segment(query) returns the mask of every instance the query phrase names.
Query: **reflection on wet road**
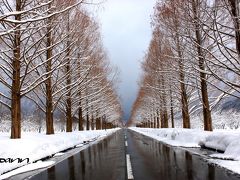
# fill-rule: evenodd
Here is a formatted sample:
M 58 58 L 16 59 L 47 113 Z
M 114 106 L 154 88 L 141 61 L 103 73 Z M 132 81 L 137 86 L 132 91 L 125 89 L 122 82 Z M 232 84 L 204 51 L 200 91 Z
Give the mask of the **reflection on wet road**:
M 102 180 L 126 180 L 125 160 L 125 156 L 124 137 L 122 131 L 119 131 L 114 134 L 98 143 L 99 144 L 94 144 L 88 148 L 82 151 L 75 155 L 70 157 L 45 171 L 35 176 L 30 179 L 37 180 L 53 179 L 58 180 Z
M 155 180 L 159 179 L 166 180 L 229 180 L 235 180 L 240 178 L 229 173 L 223 169 L 214 166 L 209 164 L 200 157 L 192 154 L 182 149 L 178 148 L 170 147 L 157 141 L 153 139 L 139 134 L 132 131 L 127 131 L 128 141 L 128 151 L 131 156 L 132 160 L 133 174 L 135 179 L 140 180 L 144 179 L 149 180 Z
M 150 138 L 129 130 L 121 130 L 105 139 L 97 144 L 95 144 L 73 156 L 63 161 L 30 179 L 37 180 L 51 179 L 62 180 L 69 180 L 67 179 L 76 180 L 80 179 L 83 180 L 122 180 L 130 178 L 133 178 L 137 180 L 183 180 L 235 180 L 240 178 L 221 168 L 219 168 L 209 164 L 199 156 L 190 153 L 182 149 L 170 147 Z M 127 166 L 130 167 L 130 175 Z

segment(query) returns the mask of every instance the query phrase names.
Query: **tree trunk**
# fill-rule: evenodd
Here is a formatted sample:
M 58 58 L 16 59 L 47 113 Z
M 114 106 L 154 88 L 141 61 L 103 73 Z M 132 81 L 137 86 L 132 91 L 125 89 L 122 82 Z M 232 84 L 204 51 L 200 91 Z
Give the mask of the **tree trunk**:
M 156 128 L 156 116 L 154 116 L 154 128 Z
M 110 129 L 111 128 L 111 124 L 110 123 L 106 123 L 106 129 Z
M 173 104 L 173 100 L 171 86 L 170 87 L 170 108 L 171 116 L 171 120 L 172 128 L 174 128 L 175 127 L 174 122 L 174 117 Z
M 166 94 L 164 91 L 162 96 L 163 108 L 163 126 L 164 128 L 168 128 L 168 120 L 167 105 Z M 165 85 L 165 81 L 163 75 L 161 78 L 162 86 L 162 88 L 165 89 L 166 88 Z
M 54 134 L 53 117 L 53 109 L 52 98 L 51 81 L 51 77 L 49 77 L 49 80 L 48 78 L 45 84 L 46 84 L 46 134 Z
M 101 128 L 100 118 L 98 118 L 100 117 L 96 118 L 96 130 L 100 130 Z
M 150 127 L 153 128 L 154 128 L 154 117 L 152 113 L 151 116 L 150 120 L 151 124 Z
M 194 17 L 195 25 L 196 44 L 198 45 L 197 48 L 199 62 L 199 69 L 201 70 L 200 75 L 201 87 L 201 91 L 203 107 L 204 126 L 204 130 L 208 131 L 212 131 L 212 121 L 210 107 L 208 98 L 208 94 L 206 78 L 206 74 L 204 73 L 205 69 L 205 60 L 204 62 L 202 47 L 201 48 L 202 42 L 200 32 L 200 25 L 198 22 L 198 16 L 197 11 L 198 1 L 196 4 L 195 0 L 192 0 L 192 5 Z
M 12 119 L 11 132 L 11 138 L 14 139 L 21 138 L 21 103 L 20 92 L 17 91 L 17 89 L 12 91 L 12 106 L 11 115 Z M 19 84 L 16 82 L 13 83 L 13 88 L 17 87 Z
M 184 83 L 181 83 L 181 94 L 182 110 L 183 124 L 183 128 L 190 128 L 190 118 L 189 114 L 188 103 L 186 91 Z
M 185 77 L 184 79 L 183 66 L 183 64 L 181 63 L 179 63 L 180 71 L 180 79 L 181 83 L 180 81 L 181 91 L 181 98 L 182 110 L 183 124 L 183 128 L 190 128 L 190 119 L 188 105 L 187 95 L 185 86 L 184 81 Z
M 169 127 L 168 124 L 168 117 L 167 108 L 165 107 L 163 115 L 164 127 L 164 128 L 168 128 Z
M 160 114 L 160 128 L 164 128 L 164 123 L 163 114 L 162 107 L 159 108 L 161 108 L 160 111 L 159 116 Z
M 100 124 L 100 128 L 102 131 L 103 127 L 103 122 L 102 117 L 99 117 Z
M 91 117 L 91 130 L 94 130 L 95 126 L 95 124 L 93 114 Z
M 72 114 L 71 109 L 72 111 L 72 104 L 70 96 L 68 99 L 67 97 L 66 112 L 66 131 L 68 132 L 72 132 Z
M 157 128 L 160 128 L 159 116 L 158 118 L 157 116 Z
M 148 121 L 147 126 L 147 128 L 151 128 L 151 123 L 152 122 Z
M 104 119 L 103 122 L 103 129 L 107 130 L 106 129 L 107 127 L 107 123 Z
M 157 109 L 157 128 L 160 128 L 160 116 L 159 109 Z
M 52 20 L 50 16 L 48 19 L 47 33 L 46 36 L 47 40 L 46 45 L 47 49 L 46 56 L 47 60 L 46 75 L 45 88 L 46 86 L 46 134 L 54 134 L 53 115 L 53 108 L 52 89 L 52 72 L 51 74 L 52 68 L 52 55 L 53 57 L 52 50 L 52 25 L 51 27 Z M 51 4 L 49 4 L 49 9 L 51 9 Z
M 78 119 L 79 119 L 78 125 L 78 129 L 79 131 L 83 131 L 84 130 L 83 123 L 83 113 L 82 109 L 81 96 L 81 90 L 79 90 L 78 95 L 80 100 L 79 101 Z M 78 54 L 78 60 L 79 58 L 78 65 L 78 76 L 81 77 L 81 70 L 80 72 L 81 67 L 80 58 L 80 54 Z
M 179 38 L 178 34 L 176 38 L 177 42 L 177 48 L 179 59 L 178 63 L 179 69 L 180 86 L 181 92 L 181 98 L 182 112 L 183 124 L 183 128 L 190 128 L 190 120 L 188 104 L 187 94 L 186 92 L 185 81 L 184 66 L 183 59 L 180 46 Z
M 81 105 L 81 101 L 79 104 L 79 108 L 80 107 L 78 112 L 79 122 L 79 126 L 78 127 L 79 131 L 83 131 L 84 130 L 83 125 L 83 114 Z
M 71 70 L 70 64 L 70 60 L 68 60 L 68 62 L 66 66 L 67 78 L 67 90 L 68 92 L 66 96 L 67 96 L 66 109 L 67 126 L 67 132 L 72 132 L 72 104 L 71 91 L 70 87 L 71 81 L 71 77 L 70 68 Z
M 66 80 L 67 92 L 68 92 L 66 96 L 67 97 L 66 108 L 66 131 L 68 132 L 72 132 L 72 101 L 71 86 L 72 79 L 71 78 L 71 67 L 70 50 L 71 52 L 70 45 L 70 35 L 68 35 L 67 46 L 67 57 L 66 62 L 67 60 L 66 69 Z M 69 12 L 68 13 L 67 26 L 68 34 L 70 31 Z
M 72 105 L 71 94 L 71 90 L 69 88 L 71 87 L 69 87 L 67 88 L 69 92 L 67 93 L 66 108 L 66 131 L 68 132 L 72 132 Z M 71 83 L 71 78 L 69 73 L 67 76 L 67 85 L 68 87 Z M 71 71 L 70 70 L 70 62 L 67 66 L 67 72 Z
M 236 47 L 239 57 L 240 57 L 240 19 L 239 21 L 240 15 L 240 10 L 239 3 L 240 5 L 240 0 L 228 0 L 228 1 L 230 5 L 233 18 L 234 25 L 235 29 Z
M 21 51 L 20 47 L 21 41 L 21 36 L 20 27 L 16 22 L 15 27 L 16 29 L 14 33 L 14 40 L 13 59 L 12 66 L 14 70 L 13 69 L 13 74 L 11 94 L 12 97 L 11 102 L 11 116 L 12 120 L 11 129 L 11 138 L 14 139 L 21 138 L 21 104 L 20 85 L 20 68 L 21 66 L 20 61 Z M 16 11 L 21 11 L 21 0 L 16 0 Z M 15 14 L 15 20 L 20 21 L 21 19 L 21 14 L 17 14 L 16 16 Z
M 87 111 L 86 122 L 86 130 L 89 130 L 90 126 L 90 125 L 89 122 L 90 124 L 89 119 L 89 115 Z

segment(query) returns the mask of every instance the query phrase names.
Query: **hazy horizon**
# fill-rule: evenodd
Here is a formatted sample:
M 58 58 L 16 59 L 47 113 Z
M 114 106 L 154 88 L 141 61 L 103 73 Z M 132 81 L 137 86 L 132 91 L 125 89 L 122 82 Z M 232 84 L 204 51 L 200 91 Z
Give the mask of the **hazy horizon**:
M 152 32 L 150 24 L 150 16 L 153 12 L 153 8 L 156 0 L 133 0 L 129 1 L 125 0 L 121 1 L 117 0 L 108 0 L 102 5 L 103 7 L 99 13 L 99 17 L 103 40 L 104 45 L 108 53 L 110 60 L 112 64 L 117 66 L 120 70 L 120 81 L 118 92 L 121 97 L 121 102 L 123 107 L 124 113 L 123 119 L 128 121 L 131 111 L 132 105 L 136 98 L 138 87 L 137 82 L 139 79 L 141 71 L 141 65 L 140 61 L 143 59 L 145 51 L 147 50 L 151 37 Z

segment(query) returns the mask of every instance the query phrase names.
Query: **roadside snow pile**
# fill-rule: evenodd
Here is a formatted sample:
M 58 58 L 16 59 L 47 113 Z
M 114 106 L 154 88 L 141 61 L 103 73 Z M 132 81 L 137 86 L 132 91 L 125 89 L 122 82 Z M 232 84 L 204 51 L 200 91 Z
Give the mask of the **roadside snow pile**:
M 88 142 L 94 139 L 107 136 L 120 129 L 118 128 L 114 129 L 104 130 L 84 131 L 79 132 L 79 131 L 68 133 L 64 132 L 60 133 L 57 133 L 53 135 L 47 135 L 39 133 L 23 133 L 21 139 L 9 139 L 9 134 L 5 133 L 0 133 L 0 175 L 5 172 L 9 171 L 16 168 L 46 157 L 54 155 L 54 154 L 67 149 L 72 148 L 84 142 Z M 9 161 L 13 160 L 18 159 L 10 163 Z M 20 158 L 20 161 L 23 160 L 21 163 L 18 158 Z
M 197 129 L 191 129 L 171 128 L 163 129 L 141 128 L 136 128 L 134 127 L 129 129 L 131 129 L 135 131 L 158 140 L 170 145 L 174 146 L 189 147 L 199 147 L 201 146 L 215 150 L 224 152 L 225 153 L 220 153 L 209 155 L 214 158 L 234 160 L 240 160 L 240 130 L 215 130 L 212 132 L 205 131 Z
M 137 128 L 133 127 L 129 129 L 131 129 L 135 131 L 140 133 L 158 140 L 170 145 L 174 146 L 189 147 L 200 147 L 199 142 L 201 142 L 205 141 L 206 136 L 207 138 L 208 133 L 198 129 L 192 129 L 172 128 L 164 128 L 160 129 L 144 128 Z
M 34 170 L 39 169 L 45 168 L 51 166 L 56 162 L 52 161 L 47 161 L 45 162 L 41 161 L 37 161 L 39 162 L 28 164 L 26 165 L 16 169 L 8 173 L 6 173 L 0 176 L 0 179 L 8 179 L 8 178 L 17 174 L 19 174 L 25 172 Z
M 233 131 L 229 132 L 225 132 L 221 131 L 223 132 L 214 132 L 206 138 L 206 139 L 203 145 L 209 148 L 216 149 L 214 150 L 219 150 L 224 152 L 223 154 L 217 153 L 219 154 L 212 154 L 211 157 L 223 159 L 240 160 L 240 140 L 239 142 L 240 136 L 240 132 Z

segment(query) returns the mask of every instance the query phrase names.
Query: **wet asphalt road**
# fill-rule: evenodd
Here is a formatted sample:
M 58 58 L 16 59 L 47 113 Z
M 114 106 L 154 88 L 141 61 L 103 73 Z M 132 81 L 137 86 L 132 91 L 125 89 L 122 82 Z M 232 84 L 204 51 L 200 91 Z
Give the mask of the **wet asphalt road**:
M 218 167 L 209 164 L 201 157 L 190 153 L 182 149 L 170 147 L 150 138 L 129 130 L 120 130 L 114 134 L 82 151 L 50 168 L 31 178 L 33 180 L 44 180 L 48 179 L 65 180 L 123 180 L 128 179 L 130 173 L 127 167 L 126 155 L 129 155 L 133 178 L 137 180 L 207 180 L 235 180 L 240 179 L 239 176 L 232 174 L 228 171 Z
M 122 180 L 126 179 L 125 160 L 125 156 L 124 137 L 122 131 L 119 131 L 96 144 L 94 144 L 88 148 L 83 150 L 67 159 L 63 161 L 43 172 L 30 179 L 32 180 L 44 180 L 48 179 L 59 180 L 118 180 Z

